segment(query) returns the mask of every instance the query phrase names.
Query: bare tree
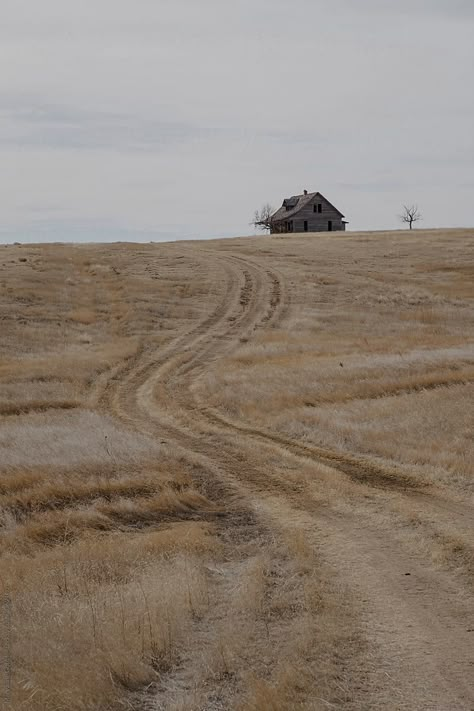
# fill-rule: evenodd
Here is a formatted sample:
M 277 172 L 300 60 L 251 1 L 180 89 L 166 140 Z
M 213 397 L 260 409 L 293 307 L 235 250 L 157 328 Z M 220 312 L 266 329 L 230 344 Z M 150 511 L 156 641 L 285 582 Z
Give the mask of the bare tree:
M 422 215 L 419 210 L 417 205 L 412 205 L 410 206 L 404 205 L 404 212 L 399 216 L 402 222 L 409 224 L 410 231 L 413 227 L 413 224 L 422 219 Z
M 254 227 L 260 229 L 264 231 L 270 231 L 271 225 L 271 217 L 274 211 L 273 207 L 269 203 L 263 205 L 260 211 L 255 211 L 254 217 L 251 223 Z

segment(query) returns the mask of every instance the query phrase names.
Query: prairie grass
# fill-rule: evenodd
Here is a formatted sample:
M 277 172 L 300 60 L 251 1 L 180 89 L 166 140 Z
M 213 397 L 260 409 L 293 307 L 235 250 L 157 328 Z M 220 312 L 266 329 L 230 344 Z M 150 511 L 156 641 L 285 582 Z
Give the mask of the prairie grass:
M 27 586 L 16 590 L 13 596 L 13 630 L 15 666 L 13 676 L 14 706 L 28 709 L 63 708 L 77 709 L 121 707 L 125 694 L 145 688 L 175 663 L 194 618 L 207 605 L 202 546 L 197 557 L 192 551 L 188 530 L 184 550 L 163 555 L 169 545 L 160 546 L 159 533 L 150 534 L 138 545 L 121 537 L 112 546 L 83 543 L 79 548 L 62 546 L 56 557 L 36 555 L 30 562 Z M 17 580 L 20 572 L 12 559 L 8 570 Z M 179 548 L 180 533 L 173 540 L 173 548 Z M 198 539 L 206 534 L 194 531 Z
M 100 413 L 80 408 L 74 410 L 58 411 L 54 409 L 44 412 L 31 413 L 18 417 L 6 417 L 0 430 L 0 472 L 13 468 L 35 466 L 42 467 L 47 466 L 55 468 L 65 466 L 64 452 L 67 451 L 67 468 L 82 468 L 101 463 L 106 468 L 115 462 L 124 465 L 130 465 L 137 461 L 157 456 L 160 450 L 159 444 L 137 434 L 125 431 L 111 418 Z
M 89 325 L 95 323 L 97 319 L 97 313 L 91 309 L 85 308 L 80 308 L 70 311 L 68 315 L 68 319 L 74 322 L 81 324 Z
M 458 491 L 469 497 L 474 493 L 474 479 L 473 475 L 474 447 L 472 436 L 474 429 L 474 384 L 465 384 L 395 396 L 381 397 L 372 401 L 360 400 L 340 405 L 325 405 L 318 408 L 302 408 L 297 410 L 294 422 L 290 425 L 284 417 L 275 418 L 275 427 L 298 438 L 329 446 L 341 452 L 357 452 L 374 455 L 389 462 L 396 462 L 417 474 L 420 479 Z
M 213 527 L 220 508 L 196 489 L 190 467 L 163 452 L 158 441 L 128 430 L 106 413 L 94 410 L 104 382 L 136 354 L 145 335 L 156 348 L 209 309 L 218 292 L 213 285 L 188 284 L 188 270 L 196 268 L 192 259 L 180 263 L 180 273 L 175 272 L 175 258 L 147 247 L 111 246 L 107 248 L 48 246 L 4 247 L 0 284 L 1 313 L 0 368 L 0 592 L 12 598 L 13 646 L 12 709 L 106 709 L 130 707 L 130 694 L 155 682 L 180 658 L 187 634 L 207 605 L 206 564 L 220 554 L 220 546 Z
M 473 231 L 418 233 L 315 235 L 217 241 L 190 245 L 52 245 L 3 248 L 0 278 L 0 592 L 12 598 L 13 667 L 11 711 L 100 711 L 131 708 L 176 711 L 228 708 L 243 711 L 276 711 L 355 708 L 353 698 L 366 673 L 359 659 L 365 643 L 360 633 L 354 601 L 325 563 L 321 551 L 324 532 L 318 518 L 321 511 L 378 505 L 378 493 L 326 465 L 295 460 L 237 438 L 232 441 L 244 484 L 225 485 L 191 453 L 184 459 L 158 436 L 141 435 L 106 411 L 100 396 L 114 379 L 119 381 L 142 352 L 152 356 L 219 306 L 227 287 L 223 275 L 214 273 L 207 250 L 244 255 L 279 272 L 289 294 L 289 305 L 280 320 L 267 329 L 257 329 L 220 359 L 212 358 L 191 389 L 199 404 L 218 409 L 228 418 L 336 450 L 373 458 L 457 494 L 464 503 L 472 491 L 474 343 Z M 379 524 L 388 534 L 392 525 L 415 545 L 421 529 L 428 540 L 440 539 L 430 554 L 459 560 L 467 554 L 466 538 L 446 525 L 442 539 L 429 518 L 392 494 L 393 517 Z M 259 476 L 253 488 L 244 488 L 251 466 Z
M 12 711 L 119 709 L 152 703 L 158 708 L 194 709 L 210 704 L 216 694 L 228 708 L 251 696 L 259 678 L 270 677 L 280 654 L 290 660 L 307 625 L 307 581 L 297 553 L 291 557 L 259 527 L 234 493 L 227 499 L 220 486 L 214 494 L 208 471 L 179 458 L 158 440 L 133 431 L 96 406 L 110 377 L 118 377 L 146 341 L 148 349 L 158 349 L 214 309 L 225 285 L 191 257 L 182 258 L 172 249 L 141 246 L 4 248 L 5 267 L 0 284 L 3 311 L 0 370 L 0 592 L 12 599 Z M 28 261 L 18 262 L 18 252 Z M 242 536 L 233 531 L 243 526 Z
M 474 284 L 472 280 L 474 232 L 468 231 L 418 232 L 415 238 L 404 233 L 388 233 L 286 238 L 267 238 L 238 245 L 242 251 L 269 263 L 282 274 L 291 292 L 291 307 L 282 322 L 239 345 L 229 356 L 212 365 L 193 387 L 196 398 L 229 417 L 340 451 L 369 455 L 406 468 L 424 480 L 465 493 L 473 490 L 472 428 L 474 365 Z

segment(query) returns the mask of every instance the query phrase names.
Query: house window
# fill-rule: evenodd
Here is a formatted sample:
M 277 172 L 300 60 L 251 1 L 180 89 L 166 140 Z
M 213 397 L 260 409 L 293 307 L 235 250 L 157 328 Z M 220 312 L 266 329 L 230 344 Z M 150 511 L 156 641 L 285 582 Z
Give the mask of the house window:
M 314 203 L 313 208 L 314 213 L 317 213 L 318 209 L 318 207 L 316 203 L 315 205 Z
M 308 230 L 308 222 L 306 219 L 304 222 L 304 231 L 307 232 Z
M 318 213 L 322 213 L 322 205 L 320 202 L 317 206 L 318 209 Z
M 293 221 L 291 221 L 287 224 L 289 224 L 289 232 L 293 232 Z

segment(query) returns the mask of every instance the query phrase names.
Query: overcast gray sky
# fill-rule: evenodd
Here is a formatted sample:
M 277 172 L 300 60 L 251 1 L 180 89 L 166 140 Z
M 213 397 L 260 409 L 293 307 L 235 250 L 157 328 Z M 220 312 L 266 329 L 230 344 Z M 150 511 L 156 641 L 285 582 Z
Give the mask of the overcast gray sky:
M 321 191 L 346 214 L 350 229 L 396 228 L 402 202 L 418 202 L 424 216 L 423 226 L 474 226 L 474 0 L 129 0 L 2 0 L 0 35 L 0 76 L 1 240 L 164 239 L 249 234 L 251 214 L 267 200 L 277 208 L 284 197 L 306 189 Z

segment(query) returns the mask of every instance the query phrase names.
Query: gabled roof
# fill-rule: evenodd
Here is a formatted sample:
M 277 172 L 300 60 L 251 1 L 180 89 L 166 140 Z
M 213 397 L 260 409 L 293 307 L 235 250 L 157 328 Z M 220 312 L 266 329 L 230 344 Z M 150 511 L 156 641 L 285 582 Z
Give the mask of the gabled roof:
M 343 219 L 344 215 L 319 192 L 314 192 L 301 195 L 298 195 L 287 198 L 283 201 L 283 205 L 271 216 L 271 221 L 275 222 L 287 220 L 295 215 L 316 197 L 318 197 L 323 200 L 339 214 Z M 286 205 L 291 208 L 288 210 L 286 209 Z

